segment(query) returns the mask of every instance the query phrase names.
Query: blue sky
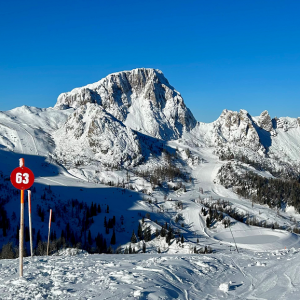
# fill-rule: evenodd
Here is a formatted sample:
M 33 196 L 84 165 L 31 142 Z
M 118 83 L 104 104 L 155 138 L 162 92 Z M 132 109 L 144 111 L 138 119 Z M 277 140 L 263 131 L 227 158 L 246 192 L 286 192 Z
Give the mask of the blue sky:
M 53 106 L 59 94 L 80 86 L 97 81 L 113 72 L 141 67 L 149 67 L 161 69 L 170 82 L 182 95 L 186 104 L 192 111 L 198 121 L 210 122 L 216 119 L 225 108 L 233 110 L 246 109 L 253 115 L 258 115 L 266 108 L 272 116 L 300 117 L 300 1 L 253 0 L 233 1 L 228 0 L 194 1 L 120 1 L 70 0 L 56 1 L 11 1 L 0 1 L 0 110 L 6 110 L 23 105 L 42 107 Z

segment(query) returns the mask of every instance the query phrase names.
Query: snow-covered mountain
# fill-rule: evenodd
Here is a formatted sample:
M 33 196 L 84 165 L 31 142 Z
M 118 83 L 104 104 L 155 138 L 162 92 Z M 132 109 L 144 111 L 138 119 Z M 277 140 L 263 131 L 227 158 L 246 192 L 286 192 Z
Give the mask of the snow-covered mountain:
M 299 166 L 300 162 L 300 158 L 298 152 L 300 145 L 300 127 L 299 118 L 280 117 L 272 119 L 267 111 L 262 112 L 260 116 L 256 117 L 251 116 L 247 111 L 242 109 L 238 112 L 227 110 L 225 109 L 217 120 L 211 123 L 206 123 L 198 122 L 196 126 L 189 132 L 184 134 L 184 138 L 187 143 L 198 145 L 213 147 L 216 149 L 216 153 L 226 153 L 240 156 L 244 155 L 255 161 L 264 161 L 268 164 L 275 165 L 277 169 L 283 167 L 282 164 L 286 164 L 295 166 Z
M 252 118 L 246 110 L 240 110 L 240 112 L 232 111 L 225 109 L 217 120 L 207 126 L 207 125 L 202 123 L 198 123 L 198 127 L 194 130 L 196 134 L 199 132 L 209 145 L 214 146 L 228 145 L 233 144 L 239 146 L 247 147 L 255 151 L 262 151 L 263 153 L 263 148 L 260 142 L 259 136 L 256 129 Z
M 71 108 L 77 108 L 88 103 L 93 103 L 99 105 L 107 112 L 131 128 L 151 136 L 168 140 L 179 138 L 183 132 L 191 130 L 196 125 L 196 121 L 190 110 L 185 106 L 182 96 L 169 83 L 160 70 L 139 68 L 129 71 L 125 71 L 111 74 L 97 82 L 83 87 L 74 89 L 70 92 L 64 93 L 59 96 L 56 103 L 55 108 L 60 109 Z
M 267 110 L 257 117 L 252 116 L 244 109 L 237 112 L 224 109 L 219 118 L 211 123 L 197 122 L 190 111 L 185 105 L 182 97 L 169 83 L 160 70 L 140 68 L 111 74 L 97 82 L 60 95 L 54 108 L 43 109 L 25 106 L 0 113 L 0 141 L 3 149 L 30 154 L 48 156 L 74 173 L 85 173 L 92 169 L 97 170 L 104 166 L 123 168 L 147 165 L 153 157 L 154 149 L 160 149 L 155 155 L 166 148 L 167 142 L 178 140 L 185 147 L 213 147 L 217 156 L 227 159 L 245 156 L 252 161 L 267 166 L 275 172 L 291 173 L 296 174 L 300 167 L 299 149 L 300 145 L 300 118 L 276 117 L 272 119 Z M 188 164 L 193 164 L 194 159 L 183 156 Z M 158 164 L 163 163 L 158 155 Z
M 87 158 L 96 161 L 101 161 L 108 165 L 126 165 L 131 164 L 136 165 L 143 160 L 140 144 L 136 133 L 130 128 L 105 111 L 101 105 L 87 103 L 78 107 L 73 114 L 69 115 L 68 119 L 62 127 L 54 133 L 54 140 L 56 145 L 55 156 L 63 165 L 67 162 L 79 165 L 84 163 Z

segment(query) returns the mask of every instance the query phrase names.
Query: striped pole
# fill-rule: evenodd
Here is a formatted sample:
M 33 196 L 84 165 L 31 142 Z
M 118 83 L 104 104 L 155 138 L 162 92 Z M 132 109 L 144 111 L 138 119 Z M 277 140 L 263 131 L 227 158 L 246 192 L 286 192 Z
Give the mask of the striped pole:
M 49 250 L 50 236 L 51 222 L 52 213 L 52 209 L 50 209 L 49 224 L 48 238 L 47 253 L 47 257 L 49 254 Z
M 29 222 L 29 227 L 30 241 L 30 245 L 31 257 L 33 256 L 33 252 L 32 237 L 32 229 L 31 212 L 31 192 L 32 191 L 28 190 L 28 206 Z
M 19 240 L 19 271 L 20 277 L 23 277 L 23 256 L 24 238 L 24 190 L 21 190 L 21 197 L 20 202 L 21 202 L 20 221 Z M 21 158 L 19 161 L 19 165 L 20 167 L 24 167 L 24 158 Z

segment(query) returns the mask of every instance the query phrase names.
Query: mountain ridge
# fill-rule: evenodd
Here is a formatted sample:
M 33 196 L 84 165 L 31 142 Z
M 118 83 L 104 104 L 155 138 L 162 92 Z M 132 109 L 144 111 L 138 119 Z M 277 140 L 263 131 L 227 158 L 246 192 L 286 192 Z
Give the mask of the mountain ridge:
M 140 68 L 129 71 L 118 72 L 109 75 L 97 82 L 83 87 L 74 89 L 70 92 L 60 94 L 54 107 L 57 109 L 76 108 L 87 103 L 94 103 L 103 107 L 109 113 L 133 129 L 137 130 L 157 138 L 168 139 L 175 139 L 181 136 L 183 131 L 188 131 L 196 125 L 196 121 L 190 110 L 186 106 L 181 95 L 169 83 L 160 70 Z
M 160 139 L 165 142 L 181 140 L 188 146 L 214 147 L 217 155 L 224 157 L 235 156 L 240 157 L 244 155 L 257 162 L 267 161 L 274 169 L 288 168 L 286 164 L 293 168 L 300 163 L 298 152 L 300 145 L 300 118 L 291 118 L 287 117 L 271 118 L 267 110 L 263 111 L 260 116 L 253 117 L 246 110 L 242 109 L 238 112 L 224 109 L 216 121 L 209 123 L 197 122 L 192 113 L 185 104 L 181 94 L 171 85 L 159 69 L 141 68 L 128 71 L 115 72 L 96 82 L 59 95 L 54 108 L 44 109 L 32 108 L 25 106 L 6 112 L 1 112 L 3 127 L 6 123 L 14 129 L 19 127 L 23 128 L 24 135 L 36 141 L 33 145 L 36 149 L 35 153 L 43 153 L 51 156 L 61 162 L 68 161 L 68 166 L 76 161 L 81 162 L 83 156 L 86 164 L 90 161 L 99 161 L 104 164 L 134 166 L 145 163 L 150 156 L 144 157 L 144 153 L 151 153 L 151 145 L 142 141 L 138 132 L 147 136 Z M 12 134 L 9 128 L 0 132 L 0 141 L 5 148 L 12 150 L 18 148 L 27 149 L 17 142 L 18 139 L 11 139 Z M 48 150 L 43 149 L 43 139 L 47 140 L 49 144 Z M 32 119 L 35 125 L 31 126 Z

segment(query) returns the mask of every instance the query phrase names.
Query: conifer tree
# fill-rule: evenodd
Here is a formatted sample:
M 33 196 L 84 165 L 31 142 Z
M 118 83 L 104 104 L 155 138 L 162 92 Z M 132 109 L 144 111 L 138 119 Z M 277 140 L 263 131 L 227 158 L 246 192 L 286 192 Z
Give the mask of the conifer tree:
M 134 230 L 133 230 L 131 238 L 131 243 L 137 243 L 137 238 L 135 234 Z
M 145 252 L 146 254 L 146 243 L 144 241 L 143 246 L 142 250 L 144 254 Z
M 210 226 L 210 221 L 211 223 L 209 215 L 206 219 L 206 225 L 208 229 Z
M 94 216 L 94 205 L 92 201 L 90 209 L 91 216 Z
M 105 237 L 103 240 L 103 251 L 101 252 L 106 252 L 107 248 L 107 243 Z
M 102 251 L 103 245 L 103 238 L 102 234 L 99 234 L 99 232 L 95 240 L 96 242 L 96 246 L 99 253 L 103 252 Z
M 93 242 L 92 239 L 91 232 L 89 229 L 88 236 L 88 242 L 91 246 Z
M 155 236 L 158 237 L 159 235 L 159 231 L 156 227 Z
M 151 241 L 151 229 L 149 225 L 145 230 L 144 233 L 144 238 L 145 242 Z
M 45 215 L 45 211 L 43 209 L 41 212 L 41 222 L 44 222 Z
M 143 238 L 143 233 L 141 224 L 139 221 L 138 232 L 138 237 L 141 241 Z
M 115 229 L 113 229 L 113 233 L 111 239 L 111 244 L 114 245 L 116 244 L 116 240 Z
M 110 245 L 107 250 L 106 253 L 109 254 L 113 254 L 113 249 L 111 245 Z
M 172 228 L 170 227 L 169 231 L 167 233 L 166 237 L 166 241 L 170 246 L 171 241 L 174 237 Z
M 70 240 L 71 242 L 72 247 L 75 246 L 76 242 L 76 238 L 74 232 L 75 231 L 72 231 Z M 93 244 L 93 241 L 92 242 Z
M 166 235 L 166 231 L 164 227 L 163 228 L 162 226 L 161 231 L 160 233 L 161 237 L 165 237 Z
M 19 241 L 19 227 L 17 224 L 16 238 L 17 241 Z
M 1 259 L 13 259 L 15 256 L 12 245 L 12 243 L 10 242 L 4 245 L 3 246 L 1 252 Z
M 26 225 L 25 228 L 25 242 L 28 242 L 30 239 L 29 233 L 29 229 Z

